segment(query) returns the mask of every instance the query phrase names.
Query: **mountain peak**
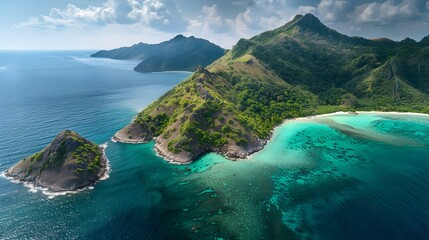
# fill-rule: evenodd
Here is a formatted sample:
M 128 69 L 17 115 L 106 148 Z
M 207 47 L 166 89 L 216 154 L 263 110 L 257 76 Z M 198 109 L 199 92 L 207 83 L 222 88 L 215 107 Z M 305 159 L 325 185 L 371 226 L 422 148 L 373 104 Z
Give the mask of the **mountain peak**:
M 319 18 L 318 18 L 312 14 L 310 13 L 308 13 L 302 16 L 301 14 L 302 17 L 301 20 L 306 20 L 306 21 L 310 20 L 312 21 L 316 21 L 320 22 Z M 299 16 L 299 15 L 300 14 L 296 15 Z
M 425 44 L 429 44 L 429 35 L 424 37 L 423 37 L 420 42 L 420 43 Z
M 322 23 L 321 22 L 318 18 L 311 14 L 306 14 L 300 18 L 296 20 L 295 25 L 299 27 L 303 30 L 307 30 L 320 33 L 325 32 L 326 32 L 330 29 Z M 294 18 L 296 18 L 300 15 L 298 15 Z
M 400 42 L 400 43 L 407 44 L 413 44 L 417 43 L 415 40 L 408 37 L 407 37 L 401 41 Z
M 296 15 L 293 19 L 292 22 L 300 20 L 303 16 L 302 14 L 300 14 Z
M 310 13 L 303 15 L 299 14 L 295 16 L 292 20 L 279 29 L 283 31 L 287 30 L 285 31 L 291 30 L 297 28 L 298 32 L 305 32 L 317 34 L 321 36 L 326 37 L 337 40 L 343 40 L 347 37 L 328 27 L 321 22 L 317 17 Z
M 173 40 L 186 39 L 186 37 L 184 35 L 180 34 L 179 34 L 172 39 Z

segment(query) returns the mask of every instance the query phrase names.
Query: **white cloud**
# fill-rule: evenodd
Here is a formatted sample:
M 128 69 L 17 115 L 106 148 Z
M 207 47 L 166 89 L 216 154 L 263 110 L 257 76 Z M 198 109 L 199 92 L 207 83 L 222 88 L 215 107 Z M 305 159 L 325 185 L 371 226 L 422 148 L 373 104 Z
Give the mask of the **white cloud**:
M 41 16 L 37 18 L 36 17 L 32 17 L 26 22 L 20 23 L 15 25 L 15 27 L 20 28 L 34 28 L 49 29 L 56 30 L 65 28 L 73 26 L 75 22 L 73 20 L 59 19 L 55 19 L 49 16 Z
M 273 16 L 269 17 L 261 17 L 259 22 L 260 26 L 263 26 L 267 28 L 268 29 L 273 29 L 279 27 L 279 23 L 283 23 L 281 22 L 284 21 L 277 16 Z
M 15 27 L 22 28 L 40 28 L 56 30 L 72 27 L 84 27 L 96 25 L 103 25 L 116 23 L 123 24 L 132 24 L 139 23 L 157 29 L 167 31 L 179 31 L 184 30 L 188 23 L 183 19 L 177 6 L 173 0 L 146 0 L 142 1 L 134 0 L 109 0 L 100 6 L 96 7 L 91 5 L 86 8 L 81 8 L 69 3 L 65 9 L 52 8 L 49 15 L 44 15 L 37 17 L 32 17 L 26 22 L 18 24 Z
M 276 28 L 284 24 L 291 19 L 292 19 L 295 13 L 293 9 L 289 7 L 289 1 L 285 0 L 242 0 L 240 1 L 219 1 L 215 4 L 203 5 L 199 14 L 191 16 L 189 20 L 190 24 L 186 33 L 208 39 L 224 47 L 229 48 L 237 42 L 241 38 L 248 38 L 267 30 Z
M 65 9 L 52 8 L 49 15 L 44 15 L 37 17 L 32 17 L 26 22 L 15 25 L 20 28 L 42 28 L 55 30 L 62 29 L 69 27 L 80 26 L 84 24 L 104 24 L 112 22 L 115 18 L 115 12 L 112 6 L 112 0 L 99 7 L 90 6 L 87 8 L 83 9 L 76 6 L 72 4 L 68 4 Z
M 31 17 L 25 22 L 15 25 L 19 28 L 36 28 L 31 34 L 37 33 L 38 29 L 63 30 L 60 35 L 69 37 L 73 34 L 80 34 L 85 31 L 93 39 L 104 39 L 109 38 L 109 42 L 119 43 L 121 38 L 128 39 L 126 44 L 137 39 L 146 42 L 155 42 L 169 38 L 178 33 L 205 38 L 227 48 L 231 47 L 241 38 L 249 38 L 264 31 L 274 29 L 281 26 L 289 21 L 297 14 L 312 13 L 328 26 L 348 35 L 357 35 L 366 37 L 383 36 L 391 37 L 395 39 L 408 35 L 417 39 L 429 31 L 429 0 L 300 0 L 216 0 L 105 0 L 103 4 L 85 6 L 72 4 L 60 9 L 55 8 L 43 15 Z M 51 38 L 58 35 L 55 31 L 39 31 L 38 33 L 42 38 L 49 34 Z M 24 34 L 31 31 L 18 31 L 12 30 Z M 93 1 L 79 1 L 80 3 Z
M 420 13 L 416 5 L 418 1 L 412 0 L 403 0 L 397 4 L 394 0 L 388 0 L 382 3 L 375 2 L 358 6 L 357 5 L 355 13 L 356 15 L 356 21 L 364 23 L 388 23 L 391 21 L 397 21 L 401 19 L 412 19 L 420 15 Z
M 278 28 L 292 18 L 293 11 L 285 0 L 254 0 L 252 5 L 248 6 L 245 10 L 237 15 L 235 19 L 228 19 L 227 22 L 235 32 L 243 37 L 249 37 L 260 32 L 270 29 Z
M 56 19 L 73 19 L 78 22 L 99 23 L 103 23 L 110 22 L 114 19 L 115 15 L 114 10 L 109 2 L 100 7 L 89 6 L 88 8 L 84 9 L 79 8 L 71 4 L 68 4 L 65 10 L 61 10 L 56 8 L 51 9 L 50 17 Z
M 206 5 L 202 7 L 200 15 L 195 18 L 190 20 L 190 25 L 187 32 L 212 40 L 224 47 L 230 47 L 236 43 L 238 39 L 251 37 L 263 31 L 276 28 L 284 24 L 293 17 L 294 11 L 288 5 L 288 1 L 284 0 L 245 0 L 240 1 L 232 1 L 227 4 L 222 4 Z M 238 7 L 242 11 L 233 10 L 237 13 L 231 16 L 231 8 Z
M 153 28 L 167 31 L 171 31 L 176 32 L 184 30 L 189 23 L 181 16 L 180 10 L 174 1 L 170 0 L 146 0 L 142 2 L 135 0 L 129 0 L 129 1 L 133 9 L 128 13 L 128 17 L 137 21 L 139 21 Z
M 234 29 L 235 34 L 243 35 L 245 36 L 250 35 L 251 31 L 256 29 L 260 29 L 260 27 L 257 22 L 258 17 L 253 11 L 251 8 L 247 8 L 247 10 L 241 13 L 239 13 L 235 19 L 227 19 L 228 24 L 230 25 L 231 29 Z
M 303 14 L 310 13 L 317 15 L 323 22 L 327 23 L 334 22 L 340 19 L 344 18 L 345 12 L 346 14 L 346 10 L 350 5 L 351 4 L 347 1 L 341 0 L 322 0 L 315 6 L 299 6 L 298 9 L 297 13 Z
M 297 13 L 304 14 L 311 13 L 315 13 L 317 8 L 312 6 L 299 6 L 297 12 Z
M 340 18 L 348 4 L 348 2 L 343 0 L 321 0 L 321 1 L 317 7 L 317 13 L 321 19 L 327 22 L 332 22 L 337 20 L 337 18 Z
M 211 6 L 204 5 L 202 9 L 202 12 L 204 16 L 202 26 L 203 24 L 204 31 L 211 31 L 219 33 L 222 32 L 228 31 L 229 29 L 228 25 L 226 23 L 219 14 L 218 11 L 218 6 L 215 4 Z

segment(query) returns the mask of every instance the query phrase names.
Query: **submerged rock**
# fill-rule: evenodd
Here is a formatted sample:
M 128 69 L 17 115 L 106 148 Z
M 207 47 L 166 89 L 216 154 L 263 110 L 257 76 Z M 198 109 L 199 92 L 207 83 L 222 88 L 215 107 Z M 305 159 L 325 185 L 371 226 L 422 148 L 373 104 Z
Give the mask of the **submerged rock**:
M 54 140 L 43 150 L 22 160 L 12 167 L 5 171 L 5 176 L 24 182 L 34 184 L 34 187 L 39 187 L 48 188 L 51 192 L 71 191 L 83 188 L 94 184 L 107 172 L 107 160 L 104 155 L 101 147 L 94 143 L 69 130 L 64 130 L 56 136 Z

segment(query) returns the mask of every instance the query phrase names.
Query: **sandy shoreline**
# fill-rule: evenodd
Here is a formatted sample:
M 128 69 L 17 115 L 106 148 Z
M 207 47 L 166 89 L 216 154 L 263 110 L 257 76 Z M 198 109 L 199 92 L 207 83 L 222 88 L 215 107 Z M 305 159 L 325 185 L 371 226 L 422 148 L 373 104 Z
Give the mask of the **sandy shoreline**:
M 274 128 L 276 128 L 282 125 L 287 122 L 301 120 L 313 119 L 317 118 L 333 116 L 340 115 L 351 115 L 368 114 L 389 115 L 401 115 L 420 116 L 424 116 L 429 117 L 429 114 L 420 113 L 408 112 L 392 112 L 372 111 L 365 111 L 347 112 L 339 111 L 337 112 L 324 114 L 308 116 L 306 117 L 302 117 L 296 118 L 286 119 L 279 125 Z
M 384 115 L 405 115 L 420 116 L 424 116 L 429 117 L 429 114 L 420 113 L 408 112 L 390 112 L 372 111 L 357 111 L 357 113 L 377 114 Z
M 408 112 L 392 112 L 372 111 L 362 111 L 350 112 L 338 111 L 338 112 L 323 114 L 304 117 L 295 118 L 287 119 L 284 120 L 278 125 L 271 130 L 271 134 L 269 138 L 267 139 L 267 143 L 271 140 L 272 136 L 276 130 L 284 125 L 284 124 L 296 121 L 300 121 L 309 120 L 325 117 L 343 115 L 351 115 L 368 114 L 389 115 L 399 115 L 420 116 L 429 117 L 429 114 L 420 113 Z
M 368 114 L 389 115 L 399 115 L 422 116 L 429 117 L 429 114 L 420 113 L 408 112 L 393 112 L 371 111 L 362 111 L 350 112 L 338 111 L 338 112 L 323 114 L 304 117 L 295 118 L 287 119 L 284 120 L 278 125 L 271 130 L 270 135 L 266 140 L 266 142 L 262 148 L 258 151 L 256 151 L 249 155 L 245 158 L 239 159 L 232 159 L 235 160 L 246 160 L 251 158 L 256 154 L 263 150 L 267 144 L 269 144 L 276 131 L 285 124 L 290 123 L 296 121 L 302 121 L 315 119 L 325 117 L 343 115 L 351 115 Z M 223 154 L 220 155 L 224 156 L 226 158 Z
M 269 136 L 265 139 L 265 143 L 262 145 L 260 149 L 252 152 L 243 158 L 228 158 L 224 152 L 213 152 L 220 155 L 227 159 L 234 161 L 245 160 L 252 158 L 256 154 L 263 150 L 267 144 L 269 144 L 276 131 L 285 124 L 290 123 L 296 121 L 303 121 L 332 116 L 345 115 L 373 114 L 382 115 L 398 115 L 405 116 L 403 115 L 416 116 L 420 116 L 429 117 L 429 114 L 418 113 L 410 112 L 393 112 L 371 111 L 363 111 L 349 112 L 340 111 L 336 112 L 330 113 L 325 114 L 315 115 L 305 117 L 293 118 L 284 120 L 278 125 L 272 129 Z M 155 141 L 155 147 L 154 147 L 156 155 L 162 158 L 172 164 L 188 164 L 194 161 L 178 161 L 171 158 L 165 154 L 163 152 L 157 145 L 156 139 L 152 139 L 152 141 Z M 115 136 L 111 138 L 113 142 L 121 142 L 127 144 L 133 144 L 148 143 L 146 142 L 128 141 Z
M 286 124 L 289 123 L 296 121 L 302 121 L 315 119 L 325 117 L 343 115 L 351 115 L 368 114 L 389 115 L 401 115 L 420 116 L 429 117 L 429 114 L 420 113 L 408 112 L 393 112 L 371 111 L 363 111 L 349 112 L 340 111 L 336 112 L 330 113 L 325 114 L 315 115 L 305 117 L 301 117 L 288 119 L 283 120 L 282 122 L 271 130 L 270 135 L 266 140 L 266 142 L 262 148 L 258 151 L 256 151 L 249 155 L 245 158 L 239 159 L 233 159 L 236 160 L 246 160 L 251 158 L 256 154 L 263 150 L 265 146 L 269 144 L 272 139 L 272 138 L 277 130 Z M 221 155 L 225 157 L 222 153 Z

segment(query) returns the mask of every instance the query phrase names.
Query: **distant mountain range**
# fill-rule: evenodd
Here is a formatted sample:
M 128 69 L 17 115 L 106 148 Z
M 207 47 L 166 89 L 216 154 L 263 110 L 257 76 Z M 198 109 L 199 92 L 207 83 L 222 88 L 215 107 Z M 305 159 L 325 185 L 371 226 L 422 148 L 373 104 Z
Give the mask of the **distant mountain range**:
M 136 44 L 130 47 L 123 47 L 107 51 L 103 50 L 91 55 L 91 57 L 96 57 L 116 59 L 130 59 L 141 60 L 142 62 L 136 66 L 134 70 L 140 72 L 178 71 L 195 71 L 198 66 L 206 66 L 210 64 L 220 57 L 225 53 L 224 49 L 204 39 L 192 37 L 186 37 L 182 35 L 178 35 L 171 40 L 156 44 L 150 44 L 142 43 Z
M 156 137 L 156 148 L 160 154 L 173 161 L 186 162 L 194 160 L 206 152 L 218 152 L 230 158 L 243 158 L 262 148 L 275 126 L 281 123 L 284 119 L 338 111 L 367 110 L 429 112 L 429 37 L 425 37 L 419 42 L 409 39 L 398 42 L 383 38 L 371 40 L 358 37 L 349 37 L 323 25 L 317 17 L 309 14 L 303 16 L 298 14 L 292 21 L 277 29 L 268 31 L 249 39 L 241 39 L 232 50 L 206 68 L 200 68 L 190 77 L 143 110 L 132 123 L 117 133 L 114 137 L 117 141 L 137 143 L 144 142 Z

